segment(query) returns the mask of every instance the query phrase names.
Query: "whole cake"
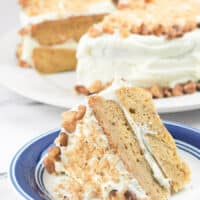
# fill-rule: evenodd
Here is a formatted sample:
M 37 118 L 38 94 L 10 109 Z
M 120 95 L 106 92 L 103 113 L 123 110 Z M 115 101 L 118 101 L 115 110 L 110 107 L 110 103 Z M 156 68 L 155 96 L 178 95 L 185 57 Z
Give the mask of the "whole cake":
M 60 134 L 55 141 L 56 146 L 50 148 L 47 155 L 44 159 L 44 165 L 47 171 L 54 177 L 63 176 L 55 185 L 54 199 L 81 200 L 97 199 L 106 200 L 166 200 L 168 197 L 182 189 L 186 183 L 190 180 L 190 170 L 183 160 L 179 157 L 174 140 L 164 126 L 155 110 L 151 96 L 148 92 L 142 89 L 129 86 L 122 81 L 117 81 L 110 87 L 97 95 L 89 96 L 84 104 L 63 114 L 63 128 Z
M 115 76 L 121 77 L 132 82 L 136 86 L 149 88 L 155 98 L 174 96 L 178 96 L 187 93 L 192 93 L 200 89 L 200 19 L 200 0 L 163 0 L 141 1 L 129 1 L 122 1 L 119 5 L 119 10 L 105 17 L 103 22 L 93 25 L 90 29 L 82 38 L 78 47 L 77 58 L 78 58 L 77 77 L 77 83 L 76 90 L 80 93 L 91 94 L 104 88 L 108 84 L 110 84 Z M 98 85 L 95 91 L 93 85 Z
M 40 73 L 50 73 L 75 69 L 76 65 L 76 57 L 75 57 L 77 45 L 80 38 L 88 29 L 92 25 L 102 20 L 105 15 L 115 10 L 115 4 L 110 0 L 88 0 L 84 2 L 80 0 L 33 0 L 19 0 L 22 12 L 21 13 L 21 21 L 23 27 L 20 32 L 21 41 L 18 50 L 17 54 L 19 61 L 19 65 L 26 67 L 31 66 L 36 68 Z

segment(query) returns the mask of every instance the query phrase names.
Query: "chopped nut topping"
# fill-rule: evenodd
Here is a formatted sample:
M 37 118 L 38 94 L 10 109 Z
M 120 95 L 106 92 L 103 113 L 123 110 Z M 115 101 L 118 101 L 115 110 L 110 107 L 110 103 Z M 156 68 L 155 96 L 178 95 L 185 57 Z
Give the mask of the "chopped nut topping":
M 61 151 L 59 147 L 55 146 L 56 147 L 51 147 L 48 151 L 48 157 L 54 160 L 59 161 L 60 161 L 60 159 Z
M 99 80 L 98 80 L 93 83 L 92 84 L 88 89 L 90 93 L 91 94 L 100 92 L 103 88 L 102 82 Z
M 123 38 L 127 38 L 130 34 L 130 30 L 128 29 L 126 29 L 122 27 L 120 30 L 121 37 Z
M 103 32 L 109 34 L 113 34 L 114 32 L 114 28 L 108 24 L 104 24 L 103 27 Z
M 28 63 L 22 60 L 20 60 L 19 59 L 18 64 L 20 67 L 29 68 L 30 66 Z
M 200 82 L 198 82 L 197 85 L 197 90 L 200 91 Z
M 164 87 L 163 90 L 164 97 L 171 97 L 172 96 L 172 92 L 171 88 L 167 87 Z
M 156 1 L 150 0 L 134 0 L 136 1 L 119 2 L 118 5 L 119 10 L 110 15 L 106 16 L 103 21 L 98 25 L 102 27 L 104 33 L 113 34 L 115 29 L 119 30 L 122 37 L 127 37 L 131 33 L 143 35 L 153 35 L 160 36 L 162 35 L 169 39 L 180 37 L 184 34 L 193 30 L 199 26 L 199 24 L 196 19 L 199 14 L 200 6 L 200 2 L 192 0 L 181 1 L 181 0 Z M 127 30 L 127 27 L 123 27 L 123 23 L 127 23 L 132 28 Z M 183 12 L 183 8 L 187 7 L 187 12 Z M 164 18 L 166 19 L 163 21 Z
M 126 8 L 130 8 L 130 5 L 127 3 L 119 3 L 117 7 L 119 10 L 126 9 Z
M 66 135 L 63 131 L 62 134 L 61 132 L 58 138 L 58 141 L 60 146 L 67 146 L 68 142 L 68 138 L 67 133 Z
M 63 120 L 63 124 L 62 124 L 65 130 L 69 132 L 70 133 L 74 132 L 74 131 L 76 127 L 76 116 L 77 112 L 73 111 L 67 111 L 69 112 L 65 112 L 62 114 Z
M 46 157 L 43 162 L 45 169 L 49 172 L 47 173 L 53 174 L 51 173 L 55 173 L 55 167 L 54 160 L 52 158 Z
M 21 36 L 25 35 L 29 33 L 29 30 L 26 28 L 22 28 L 19 32 L 19 33 Z
M 153 97 L 156 98 L 162 98 L 163 96 L 163 92 L 160 86 L 156 85 L 155 85 L 150 88 L 150 92 L 151 92 Z
M 62 125 L 67 132 L 71 133 L 75 131 L 76 127 L 76 122 L 75 121 L 73 122 L 64 121 Z
M 196 84 L 193 82 L 189 82 L 185 84 L 183 88 L 184 93 L 189 94 L 196 92 Z
M 86 106 L 82 105 L 81 104 L 78 108 L 78 110 L 76 116 L 76 120 L 81 120 L 84 116 L 86 112 Z
M 95 37 L 99 36 L 103 33 L 102 30 L 94 26 L 90 28 L 88 32 L 91 37 Z
M 116 6 L 118 4 L 119 0 L 112 0 L 112 1 Z
M 28 16 L 32 16 L 49 13 L 55 13 L 62 17 L 66 17 L 66 13 L 72 13 L 72 16 L 78 14 L 88 11 L 91 7 L 96 6 L 94 5 L 100 1 L 101 0 L 89 0 L 85 1 L 81 0 L 75 0 L 71 1 L 67 0 L 18 0 L 23 10 Z
M 82 94 L 87 96 L 91 93 L 89 91 L 85 86 L 81 85 L 77 85 L 75 86 L 75 90 L 78 94 Z
M 179 96 L 183 95 L 183 85 L 181 84 L 176 84 L 174 88 L 173 87 L 172 92 L 173 96 Z
M 71 195 L 74 200 L 78 193 L 80 195 L 79 199 L 83 199 L 82 195 L 85 188 L 93 188 L 89 195 L 89 199 L 97 198 L 101 199 L 102 195 L 102 191 L 101 184 L 97 183 L 94 178 L 94 173 L 98 178 L 99 183 L 106 183 L 110 180 L 115 183 L 118 184 L 120 181 L 119 177 L 121 172 L 125 173 L 122 171 L 127 169 L 125 167 L 119 170 L 116 166 L 119 164 L 120 160 L 117 156 L 113 155 L 114 157 L 111 159 L 106 156 L 108 154 L 113 154 L 113 150 L 109 147 L 102 134 L 101 130 L 96 128 L 98 122 L 94 121 L 90 121 L 86 123 L 81 123 L 78 131 L 79 133 L 78 137 L 76 137 L 76 142 L 74 148 L 66 149 L 63 154 L 68 158 L 66 163 L 63 161 L 64 168 L 71 176 L 67 177 L 70 178 L 64 184 L 65 191 L 68 191 Z M 83 181 L 86 184 L 80 184 L 76 181 L 75 181 L 74 177 Z M 121 193 L 122 199 L 124 199 L 124 193 Z
M 137 200 L 135 193 L 128 191 L 127 190 L 124 194 L 125 199 L 128 200 Z
M 28 0 L 18 0 L 19 4 L 23 7 L 26 7 L 28 4 Z
M 111 192 L 110 190 L 109 197 L 111 200 L 114 196 L 115 198 L 117 194 L 117 190 L 112 190 Z
M 76 112 L 74 111 L 66 111 L 68 112 L 64 112 L 62 115 L 62 118 L 66 121 L 72 122 L 76 120 Z

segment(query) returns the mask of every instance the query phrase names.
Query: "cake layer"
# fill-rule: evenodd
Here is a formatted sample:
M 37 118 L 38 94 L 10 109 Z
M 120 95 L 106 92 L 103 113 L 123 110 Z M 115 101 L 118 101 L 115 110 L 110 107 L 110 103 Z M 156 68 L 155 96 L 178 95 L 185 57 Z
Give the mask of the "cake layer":
M 72 49 L 59 49 L 40 47 L 42 48 L 37 48 L 33 50 L 32 59 L 33 57 L 33 65 L 35 69 L 41 73 L 52 73 L 66 71 L 70 70 L 74 70 L 76 67 L 76 59 L 75 54 L 76 56 L 76 50 Z
M 80 37 L 89 29 L 89 27 L 96 23 L 101 21 L 105 15 L 106 14 L 98 14 L 94 15 L 80 16 L 69 17 L 71 18 L 50 21 L 46 21 L 32 26 L 31 29 L 31 37 L 36 40 L 42 45 L 53 45 L 61 43 L 70 39 L 75 39 L 73 40 L 79 41 Z
M 76 52 L 77 42 L 74 40 L 70 40 L 62 44 L 56 45 L 47 46 L 41 45 L 35 40 L 29 36 L 27 35 L 26 35 L 22 37 L 22 44 L 18 46 L 18 51 L 17 55 L 20 62 L 22 62 L 22 65 L 35 67 L 35 69 L 42 73 L 53 73 L 68 70 L 74 70 L 76 67 Z
M 180 158 L 177 153 L 176 146 L 172 138 L 166 129 L 163 125 L 159 117 L 155 112 L 155 109 L 153 103 L 150 99 L 150 95 L 146 92 L 141 92 L 140 89 L 134 88 L 123 88 L 117 91 L 116 90 L 116 95 L 120 102 L 122 103 L 123 107 L 127 112 L 134 122 L 136 124 L 147 125 L 147 131 L 145 135 L 145 139 L 149 145 L 148 147 L 151 152 L 165 175 L 170 181 L 172 192 L 176 192 L 183 188 L 183 187 L 189 180 L 190 171 L 186 164 Z M 148 134 L 148 130 L 149 130 L 156 134 Z

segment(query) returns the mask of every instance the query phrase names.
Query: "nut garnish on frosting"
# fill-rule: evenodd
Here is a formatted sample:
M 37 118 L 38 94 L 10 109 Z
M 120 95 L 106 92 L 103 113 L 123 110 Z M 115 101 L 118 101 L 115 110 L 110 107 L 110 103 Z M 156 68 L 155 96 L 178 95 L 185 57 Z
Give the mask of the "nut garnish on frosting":
M 80 0 L 72 0 L 74 1 L 64 0 L 19 0 L 19 3 L 24 10 L 27 15 L 31 16 L 35 16 L 35 15 L 48 13 L 55 12 L 56 9 L 57 14 L 63 15 L 66 13 L 64 12 L 71 11 L 78 12 L 86 10 L 92 5 L 97 4 L 100 2 L 108 2 L 112 0 L 88 0 L 85 2 L 84 2 Z
M 182 36 L 184 33 L 189 32 L 193 30 L 198 27 L 198 23 L 197 18 L 200 14 L 200 2 L 197 0 L 188 0 L 184 1 L 178 0 L 158 0 L 150 1 L 146 4 L 136 0 L 137 1 L 127 1 L 126 4 L 126 8 L 116 12 L 106 17 L 103 22 L 98 25 L 103 28 L 102 34 L 107 33 L 111 34 L 114 33 L 114 30 L 120 30 L 122 37 L 127 37 L 131 34 L 166 36 L 168 38 L 174 38 Z M 93 34 L 95 31 L 99 33 L 98 27 L 97 26 L 90 29 L 89 33 L 92 37 L 96 37 L 101 34 Z M 120 3 L 123 4 L 123 1 Z

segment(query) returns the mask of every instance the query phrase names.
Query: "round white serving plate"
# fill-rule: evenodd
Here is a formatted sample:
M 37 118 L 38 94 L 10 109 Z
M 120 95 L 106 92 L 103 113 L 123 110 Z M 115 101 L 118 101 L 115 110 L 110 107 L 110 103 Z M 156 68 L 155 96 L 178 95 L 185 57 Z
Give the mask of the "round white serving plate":
M 17 60 L 15 55 L 17 43 L 18 41 L 17 30 L 10 32 L 0 38 L 0 78 L 0 83 L 1 83 L 10 89 L 28 98 L 44 103 L 55 106 L 67 108 L 71 108 L 73 105 L 81 103 L 84 97 L 76 94 L 73 89 L 75 84 L 76 80 L 75 72 L 67 72 L 50 75 L 42 75 L 38 73 L 33 69 L 21 68 L 17 66 Z M 188 110 L 192 110 L 200 108 L 200 92 L 190 95 L 186 95 L 179 97 L 175 97 L 155 100 L 155 104 L 157 109 L 159 113 L 164 113 L 184 111 Z

